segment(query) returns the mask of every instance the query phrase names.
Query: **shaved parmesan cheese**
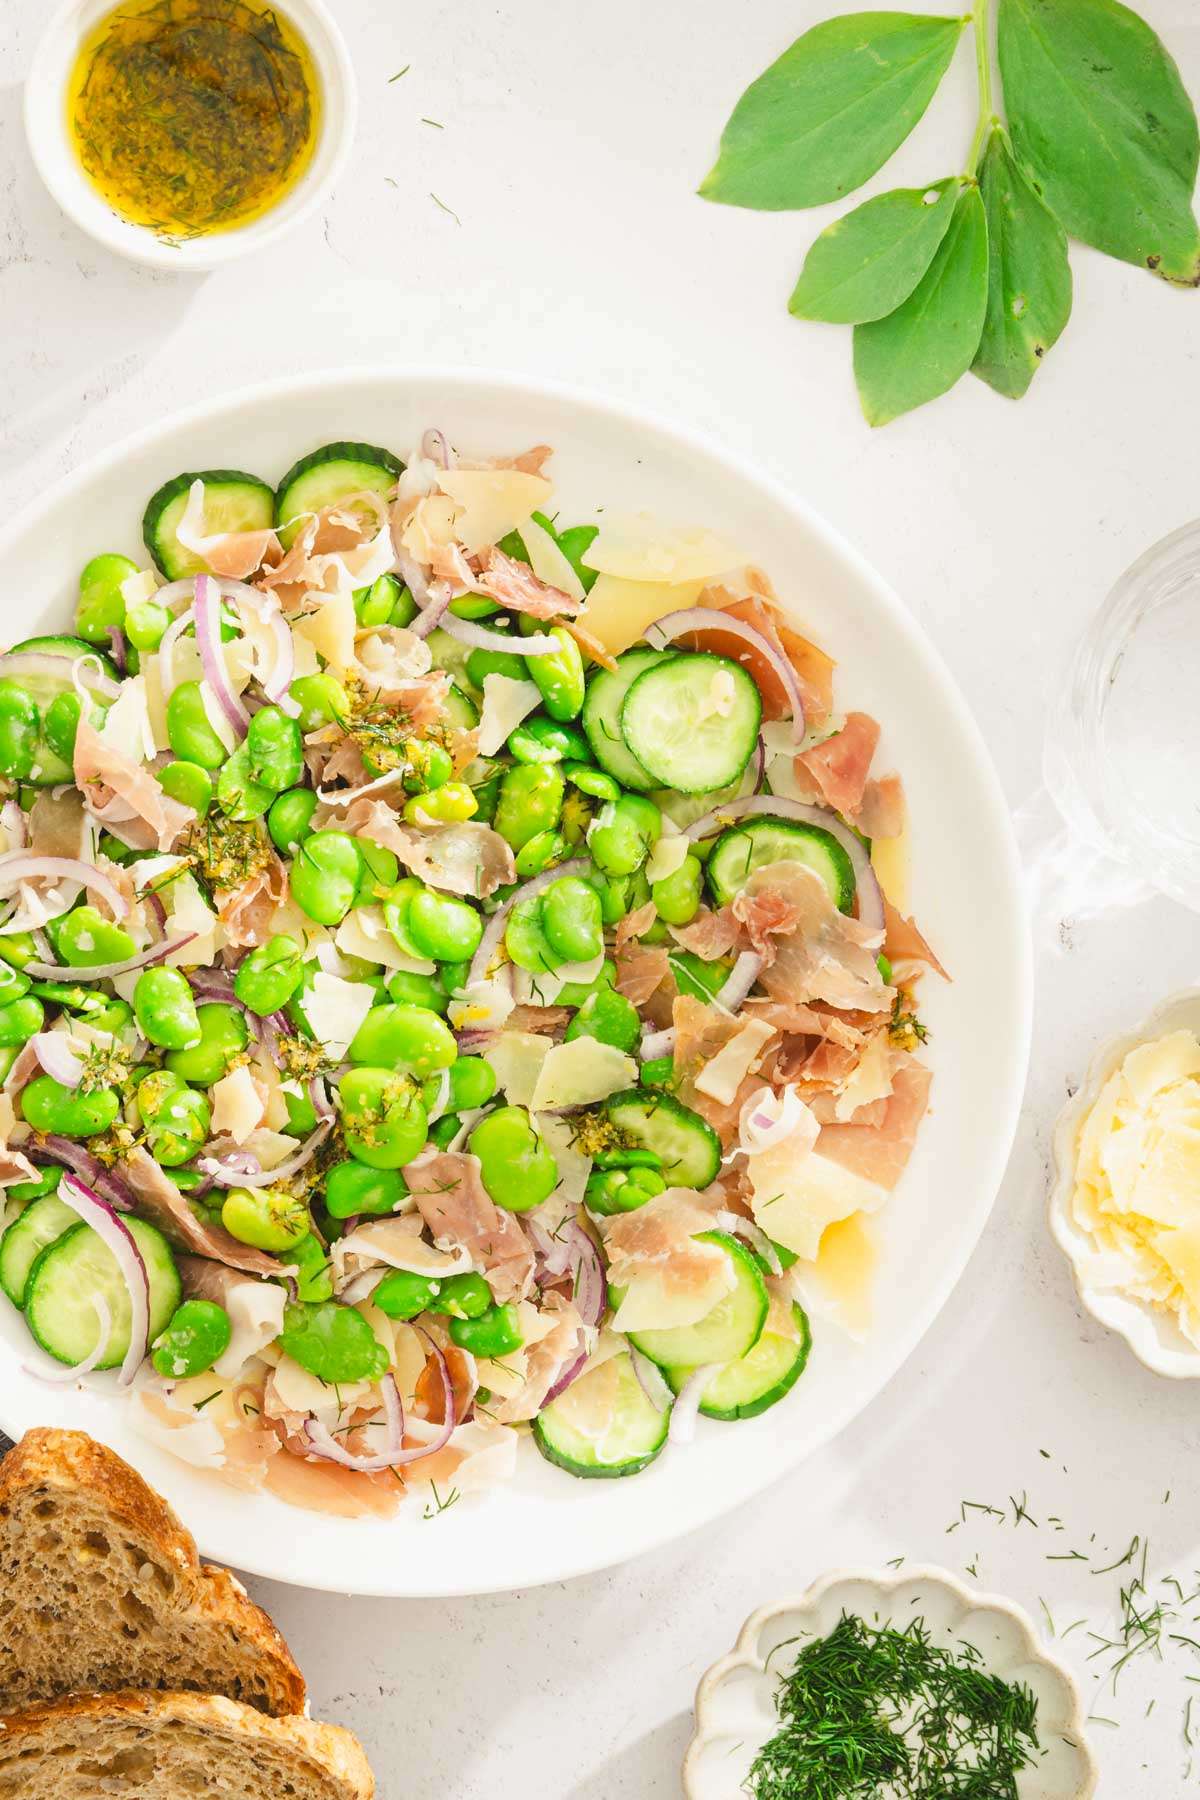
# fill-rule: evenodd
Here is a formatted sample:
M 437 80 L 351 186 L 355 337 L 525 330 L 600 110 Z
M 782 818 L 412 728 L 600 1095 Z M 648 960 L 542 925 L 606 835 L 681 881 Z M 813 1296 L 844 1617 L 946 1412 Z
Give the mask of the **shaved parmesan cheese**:
M 529 1105 L 535 1111 L 599 1102 L 637 1082 L 637 1061 L 613 1046 L 585 1035 L 570 1042 L 553 1045 L 544 1058 Z
M 228 1134 L 241 1146 L 264 1119 L 264 1104 L 249 1067 L 243 1064 L 220 1079 L 211 1088 L 213 1135 Z
M 557 969 L 530 971 L 514 966 L 512 970 L 513 991 L 517 1004 L 549 1006 L 557 1002 L 563 989 L 569 985 L 590 985 L 600 974 L 605 962 L 605 955 L 603 951 L 585 962 L 561 964 Z
M 143 653 L 141 657 L 140 672 L 144 687 L 150 724 L 156 752 L 170 749 L 166 723 L 166 707 L 162 684 L 160 661 L 159 656 Z
M 516 1002 L 507 981 L 491 978 L 470 983 L 450 1001 L 448 1008 L 449 1021 L 456 1030 L 497 1030 L 501 1028 L 514 1009 Z
M 111 705 L 99 733 L 102 742 L 127 760 L 137 763 L 149 762 L 156 753 L 156 741 L 149 713 L 145 681 L 140 674 L 122 681 L 117 699 Z
M 622 1294 L 613 1326 L 616 1331 L 668 1328 L 696 1323 L 716 1306 L 736 1284 L 736 1272 L 730 1255 L 720 1246 L 699 1235 L 712 1229 L 716 1217 L 692 1190 L 668 1189 L 635 1211 L 609 1220 L 603 1228 L 611 1285 Z
M 876 1222 L 860 1213 L 830 1225 L 822 1235 L 816 1261 L 794 1265 L 791 1276 L 797 1294 L 807 1309 L 839 1326 L 858 1342 L 865 1338 L 873 1321 L 873 1283 L 879 1256 Z
M 478 730 L 477 748 L 480 755 L 493 756 L 503 745 L 512 731 L 540 705 L 540 691 L 533 682 L 512 678 L 499 673 L 487 673 L 483 685 L 483 702 Z
M 748 1020 L 702 1069 L 695 1079 L 696 1088 L 723 1104 L 732 1104 L 742 1081 L 752 1072 L 766 1045 L 776 1034 L 776 1028 L 760 1020 Z
M 385 923 L 382 907 L 362 906 L 354 909 L 337 928 L 334 939 L 337 949 L 345 955 L 357 957 L 388 969 L 428 975 L 435 975 L 437 964 L 432 960 L 412 957 L 402 952 Z
M 663 835 L 652 849 L 645 865 L 645 876 L 651 884 L 667 879 L 681 868 L 691 849 L 690 841 L 682 835 Z
M 401 535 L 401 544 L 419 562 L 427 567 L 455 541 L 455 523 L 459 508 L 451 499 L 442 495 L 431 495 L 419 500 L 406 522 Z
M 245 1143 L 245 1149 L 254 1155 L 263 1169 L 270 1171 L 289 1159 L 299 1147 L 299 1140 L 291 1134 L 260 1126 L 251 1132 Z
M 304 1010 L 316 1038 L 324 1047 L 328 1056 L 336 1063 L 344 1058 L 350 1044 L 370 1009 L 374 996 L 371 986 L 318 971 L 304 1000 Z
M 735 1286 L 736 1274 L 730 1257 L 719 1245 L 699 1244 L 694 1246 L 697 1255 L 689 1259 L 689 1274 L 685 1282 L 677 1269 L 649 1267 L 633 1276 L 623 1290 L 621 1303 L 611 1323 L 617 1333 L 672 1329 L 695 1324 L 713 1310 Z
M 340 1413 L 367 1398 L 371 1390 L 370 1381 L 338 1382 L 335 1389 L 306 1370 L 287 1354 L 282 1354 L 270 1378 L 278 1406 L 286 1411 L 319 1417 L 327 1424 L 334 1422 Z
M 153 599 L 158 590 L 158 579 L 153 569 L 145 569 L 126 577 L 120 584 L 120 591 L 127 611 L 136 606 Z
M 598 534 L 581 558 L 588 568 L 634 582 L 679 583 L 710 580 L 744 563 L 744 557 L 727 541 L 705 527 L 669 528 L 649 514 L 606 516 Z
M 814 1151 L 798 1156 L 794 1139 L 786 1139 L 779 1145 L 747 1158 L 747 1172 L 752 1186 L 751 1209 L 757 1223 L 775 1241 L 809 1262 L 816 1258 L 823 1233 L 827 1227 L 858 1212 L 873 1213 L 885 1204 L 888 1191 Z
M 240 1375 L 249 1359 L 275 1340 L 283 1330 L 286 1290 L 279 1284 L 247 1277 L 243 1280 L 235 1279 L 226 1284 L 222 1301 L 233 1328 L 230 1345 L 213 1366 L 220 1377 L 233 1380 Z
M 672 584 L 645 580 L 631 580 L 603 573 L 596 581 L 576 619 L 615 656 L 641 638 L 650 624 L 670 612 L 695 605 L 706 583 L 700 580 Z
M 521 535 L 532 570 L 539 579 L 567 594 L 578 603 L 583 603 L 587 594 L 575 569 L 552 536 L 531 517 L 521 528 Z
M 576 1131 L 570 1119 L 553 1114 L 545 1114 L 536 1118 L 535 1124 L 547 1147 L 554 1156 L 559 1176 L 558 1185 L 551 1196 L 534 1215 L 544 1228 L 553 1234 L 569 1211 L 582 1204 L 587 1181 L 592 1169 L 592 1159 L 578 1150 L 575 1143 Z
M 420 1215 L 411 1211 L 407 1216 L 381 1218 L 367 1222 L 334 1242 L 331 1253 L 335 1290 L 340 1293 L 358 1275 L 373 1267 L 401 1269 L 437 1279 L 471 1271 L 474 1265 L 470 1252 L 460 1246 L 450 1250 L 440 1249 L 424 1240 Z
M 527 1107 L 531 1104 L 544 1061 L 553 1047 L 550 1040 L 537 1034 L 508 1030 L 483 1053 L 496 1076 L 498 1086 L 506 1095 L 510 1104 Z
M 907 913 L 909 909 L 910 866 L 911 862 L 909 834 L 907 828 L 895 838 L 874 838 L 870 858 L 873 870 L 888 901 L 900 912 Z
M 192 931 L 197 934 L 193 940 L 164 959 L 168 964 L 177 967 L 193 967 L 213 964 L 217 958 L 217 951 L 225 944 L 225 933 L 214 911 L 210 908 L 191 872 L 178 876 L 166 885 L 161 895 L 169 915 L 168 936 L 175 937 Z
M 339 674 L 355 667 L 355 636 L 357 625 L 351 592 L 344 592 L 324 597 L 317 610 L 293 620 L 293 632 L 295 637 L 308 643 L 335 673 Z
M 891 1095 L 893 1086 L 894 1059 L 887 1035 L 881 1032 L 870 1039 L 837 1097 L 834 1108 L 835 1119 L 840 1122 L 849 1121 L 860 1108 Z
M 462 508 L 455 523 L 456 534 L 468 556 L 497 543 L 511 531 L 521 529 L 535 510 L 544 510 L 553 492 L 552 485 L 546 478 L 512 469 L 476 470 L 455 469 L 438 473 L 438 486 Z

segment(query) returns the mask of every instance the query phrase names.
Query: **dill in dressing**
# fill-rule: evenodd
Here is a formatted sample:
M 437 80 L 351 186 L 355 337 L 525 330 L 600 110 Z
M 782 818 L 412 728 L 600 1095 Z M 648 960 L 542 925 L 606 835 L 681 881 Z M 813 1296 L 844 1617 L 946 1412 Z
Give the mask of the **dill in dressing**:
M 237 228 L 265 214 L 293 188 L 311 161 L 320 111 L 318 78 L 309 50 L 294 28 L 275 11 L 236 0 L 129 0 L 104 16 L 81 46 L 68 88 L 68 128 L 81 165 L 98 192 L 119 216 L 168 238 L 181 239 Z

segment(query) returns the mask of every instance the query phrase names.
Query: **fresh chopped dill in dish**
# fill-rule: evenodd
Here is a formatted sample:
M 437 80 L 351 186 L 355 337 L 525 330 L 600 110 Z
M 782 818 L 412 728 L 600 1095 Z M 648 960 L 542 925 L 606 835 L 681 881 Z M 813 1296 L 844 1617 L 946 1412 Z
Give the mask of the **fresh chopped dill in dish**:
M 781 1673 L 775 1702 L 781 1725 L 755 1758 L 745 1789 L 751 1800 L 967 1800 L 1018 1800 L 1017 1776 L 1038 1760 L 1037 1702 L 1030 1688 L 989 1673 L 975 1648 L 964 1641 L 952 1648 L 935 1644 L 922 1618 L 912 1619 L 902 1630 L 844 1613 L 833 1632 L 800 1648 L 790 1669 Z
M 17 642 L 0 660 L 0 1073 L 0 1303 L 21 1309 L 45 1377 L 68 1382 L 112 1370 L 139 1432 L 191 1463 L 316 1510 L 388 1516 L 413 1487 L 427 1516 L 511 1474 L 522 1434 L 559 1468 L 581 1478 L 633 1475 L 708 1420 L 743 1421 L 780 1402 L 804 1373 L 813 1315 L 868 1330 L 872 1220 L 904 1171 L 928 1098 L 917 990 L 938 960 L 902 910 L 906 804 L 898 775 L 874 772 L 880 728 L 866 714 L 836 710 L 832 659 L 789 625 L 764 576 L 716 534 L 637 518 L 576 525 L 555 514 L 545 445 L 507 459 L 469 460 L 432 429 L 410 456 L 346 441 L 305 454 L 276 486 L 236 468 L 173 476 L 145 504 L 145 559 L 102 550 L 83 569 L 73 630 Z

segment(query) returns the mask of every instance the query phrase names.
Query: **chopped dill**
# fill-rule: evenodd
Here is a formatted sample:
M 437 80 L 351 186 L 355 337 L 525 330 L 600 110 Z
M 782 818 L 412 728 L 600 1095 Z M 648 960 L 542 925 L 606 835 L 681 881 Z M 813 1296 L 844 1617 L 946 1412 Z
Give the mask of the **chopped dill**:
M 180 847 L 194 871 L 209 887 L 221 890 L 235 887 L 268 867 L 274 854 L 266 833 L 260 822 L 233 820 L 214 810 L 191 826 L 180 841 Z
M 912 1052 L 928 1041 L 929 1033 L 914 1011 L 906 1010 L 906 1002 L 911 1002 L 911 996 L 901 989 L 896 995 L 888 1028 L 891 1041 L 899 1048 Z
M 193 1410 L 200 1412 L 215 1399 L 219 1398 L 221 1394 L 224 1390 L 215 1390 L 203 1399 L 194 1403 Z
M 965 1800 L 1013 1800 L 1016 1774 L 1034 1765 L 1038 1751 L 1036 1698 L 1028 1688 L 986 1673 L 971 1646 L 935 1646 L 922 1618 L 912 1620 L 904 1629 L 871 1625 L 845 1612 L 831 1634 L 802 1648 L 789 1673 L 781 1677 L 775 1700 L 781 1726 L 758 1754 L 745 1791 L 756 1800 L 870 1800 L 884 1792 L 898 1800 L 942 1800 L 951 1793 Z
M 429 196 L 440 209 L 454 220 L 456 224 L 461 225 L 461 220 L 458 215 L 435 194 L 431 190 Z
M 426 1505 L 423 1514 L 424 1520 L 430 1520 L 440 1515 L 451 1508 L 461 1497 L 460 1491 L 456 1488 L 452 1488 L 444 1498 L 439 1494 L 436 1484 L 431 1481 L 432 1503 Z
M 387 79 L 389 86 L 407 74 L 410 70 L 412 65 L 410 63 Z

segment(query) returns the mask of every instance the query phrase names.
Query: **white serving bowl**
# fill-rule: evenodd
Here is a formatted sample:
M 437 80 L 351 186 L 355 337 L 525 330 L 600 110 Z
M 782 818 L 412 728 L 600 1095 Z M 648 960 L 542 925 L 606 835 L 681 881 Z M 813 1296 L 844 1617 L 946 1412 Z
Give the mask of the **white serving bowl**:
M 1154 1373 L 1177 1379 L 1200 1378 L 1200 1354 L 1171 1317 L 1142 1301 L 1103 1285 L 1098 1278 L 1098 1253 L 1092 1237 L 1075 1221 L 1071 1206 L 1078 1141 L 1084 1122 L 1109 1077 L 1128 1054 L 1139 1045 L 1183 1028 L 1200 1034 L 1200 987 L 1183 991 L 1162 1003 L 1138 1029 L 1110 1040 L 1098 1049 L 1083 1083 L 1059 1115 L 1053 1139 L 1054 1179 L 1047 1208 L 1051 1233 L 1068 1258 L 1083 1307 L 1092 1317 L 1124 1338 L 1140 1362 Z
M 23 1322 L 0 1296 L 0 1424 L 15 1436 L 33 1423 L 84 1427 L 132 1460 L 180 1510 L 208 1555 L 272 1578 L 347 1592 L 430 1595 L 517 1588 L 602 1568 L 681 1536 L 745 1501 L 842 1429 L 899 1369 L 945 1303 L 985 1225 L 1007 1158 L 1023 1091 L 1031 1015 L 1030 951 L 1008 811 L 975 724 L 936 653 L 886 584 L 801 500 L 749 470 L 743 458 L 621 406 L 559 387 L 472 372 L 375 369 L 287 379 L 207 402 L 114 447 L 0 532 L 0 638 L 63 626 L 71 614 L 80 566 L 99 549 L 138 551 L 141 512 L 150 493 L 181 469 L 239 466 L 276 480 L 299 456 L 330 440 L 358 439 L 406 450 L 434 423 L 465 451 L 491 455 L 547 441 L 555 447 L 556 504 L 566 520 L 588 520 L 598 507 L 711 526 L 769 571 L 792 614 L 840 661 L 840 693 L 883 721 L 882 763 L 903 769 L 911 803 L 915 913 L 954 979 L 925 984 L 934 1098 L 906 1175 L 881 1216 L 882 1270 L 874 1330 L 859 1344 L 814 1317 L 814 1348 L 805 1374 L 786 1400 L 757 1419 L 736 1424 L 702 1421 L 693 1445 L 672 1448 L 632 1481 L 578 1481 L 550 1467 L 525 1443 L 514 1483 L 423 1522 L 419 1505 L 393 1523 L 348 1522 L 289 1509 L 267 1496 L 249 1496 L 178 1464 L 134 1434 L 109 1376 L 63 1393 L 21 1371 L 30 1349 Z
M 922 1616 L 936 1645 L 967 1642 L 979 1651 L 988 1672 L 1028 1686 L 1037 1698 L 1039 1736 L 1045 1755 L 1017 1778 L 1018 1800 L 1090 1800 L 1098 1778 L 1097 1766 L 1083 1735 L 1083 1710 L 1073 1675 L 1043 1650 L 1028 1614 L 1007 1599 L 976 1592 L 945 1571 L 929 1566 L 891 1573 L 843 1569 L 824 1576 L 798 1598 L 763 1607 L 748 1619 L 734 1649 L 704 1675 L 695 1698 L 696 1731 L 684 1761 L 683 1784 L 687 1800 L 744 1800 L 746 1780 L 756 1756 L 778 1727 L 774 1701 L 780 1678 L 789 1665 L 781 1649 L 794 1640 L 828 1636 L 846 1611 L 874 1624 L 903 1626 Z
M 239 228 L 175 242 L 120 217 L 94 188 L 78 160 L 69 136 L 66 99 L 69 80 L 80 46 L 117 0 L 61 0 L 39 38 L 25 85 L 24 124 L 32 158 L 48 190 L 75 224 L 109 249 L 135 262 L 175 271 L 196 272 L 212 269 L 273 243 L 320 207 L 341 175 L 354 138 L 358 89 L 342 33 L 322 0 L 284 0 L 283 15 L 296 28 L 310 50 L 321 85 L 320 135 L 304 175 L 269 212 Z

